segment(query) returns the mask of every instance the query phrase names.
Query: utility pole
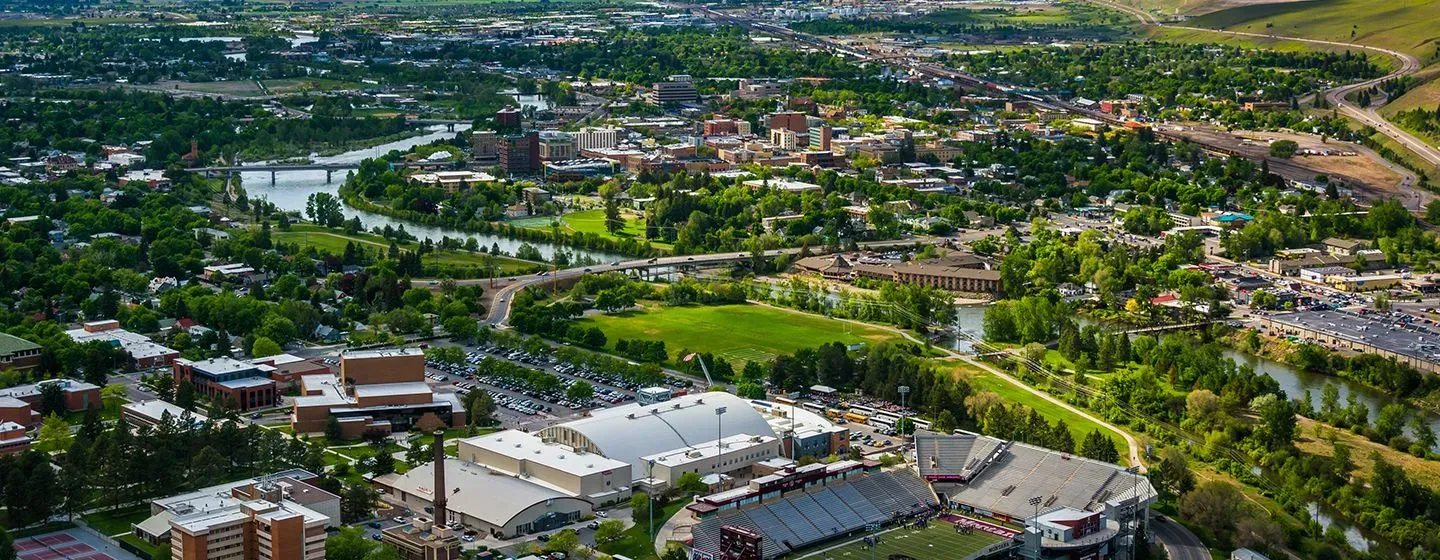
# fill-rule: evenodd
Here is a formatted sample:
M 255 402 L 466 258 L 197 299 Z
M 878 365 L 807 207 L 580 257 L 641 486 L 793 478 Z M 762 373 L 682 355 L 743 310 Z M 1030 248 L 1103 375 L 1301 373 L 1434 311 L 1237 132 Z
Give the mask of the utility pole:
M 647 546 L 651 546 L 655 538 L 654 528 L 653 503 L 653 496 L 655 485 L 653 477 L 653 468 L 655 465 L 655 459 L 649 459 L 647 466 L 647 473 L 649 488 L 646 494 L 647 500 L 648 525 L 649 527 L 648 533 Z
M 727 411 L 727 407 L 721 407 L 715 408 L 715 413 L 717 420 L 717 458 L 723 447 L 723 433 L 722 420 L 723 416 Z

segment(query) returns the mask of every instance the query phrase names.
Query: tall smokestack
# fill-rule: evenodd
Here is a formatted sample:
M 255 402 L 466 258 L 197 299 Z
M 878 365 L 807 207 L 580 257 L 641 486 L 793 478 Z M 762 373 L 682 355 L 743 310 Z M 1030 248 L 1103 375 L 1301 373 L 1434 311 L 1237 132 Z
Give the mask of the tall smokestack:
M 435 521 L 438 527 L 448 525 L 446 510 L 447 498 L 449 491 L 445 484 L 445 472 L 444 429 L 435 429 L 434 434 L 433 448 L 434 474 L 434 499 L 433 504 Z

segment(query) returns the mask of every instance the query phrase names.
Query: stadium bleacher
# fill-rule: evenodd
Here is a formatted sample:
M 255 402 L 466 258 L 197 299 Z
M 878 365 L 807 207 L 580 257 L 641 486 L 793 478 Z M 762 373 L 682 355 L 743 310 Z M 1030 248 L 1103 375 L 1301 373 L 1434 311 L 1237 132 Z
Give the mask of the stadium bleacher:
M 874 474 L 846 482 L 836 482 L 824 487 L 792 492 L 778 499 L 758 505 L 724 511 L 702 521 L 692 529 L 694 550 L 719 557 L 721 526 L 734 525 L 752 529 L 762 535 L 762 556 L 769 559 L 862 529 L 868 524 L 924 512 L 935 506 L 936 501 L 925 482 L 907 470 Z

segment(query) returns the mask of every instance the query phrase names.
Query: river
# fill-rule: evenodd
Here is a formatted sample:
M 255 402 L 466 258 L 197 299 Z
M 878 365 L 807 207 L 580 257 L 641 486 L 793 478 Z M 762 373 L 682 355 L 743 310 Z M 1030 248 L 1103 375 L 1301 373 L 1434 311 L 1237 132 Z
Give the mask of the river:
M 269 172 L 242 173 L 242 184 L 251 199 L 265 199 L 283 210 L 303 213 L 309 196 L 319 192 L 336 193 L 344 180 L 344 174 L 336 172 L 333 181 L 326 183 L 326 171 L 288 171 L 276 173 L 273 185 Z M 475 238 L 480 245 L 486 247 L 497 245 L 504 253 L 513 255 L 524 241 L 496 235 L 466 232 L 459 230 L 415 223 L 345 206 L 341 209 L 347 218 L 358 217 L 366 230 L 387 225 L 398 229 L 402 224 L 407 232 L 419 239 L 429 239 L 437 242 L 443 237 L 464 239 Z M 356 163 L 365 159 L 379 157 L 393 150 L 408 150 L 414 147 L 453 137 L 455 132 L 448 131 L 444 125 L 435 125 L 427 128 L 426 134 L 335 155 L 312 157 L 314 163 Z M 575 256 L 587 256 L 598 261 L 612 261 L 623 257 L 618 255 L 567 247 L 562 248 Z M 547 259 L 552 257 L 557 246 L 549 243 L 530 241 Z M 456 125 L 456 131 L 467 130 L 470 125 Z

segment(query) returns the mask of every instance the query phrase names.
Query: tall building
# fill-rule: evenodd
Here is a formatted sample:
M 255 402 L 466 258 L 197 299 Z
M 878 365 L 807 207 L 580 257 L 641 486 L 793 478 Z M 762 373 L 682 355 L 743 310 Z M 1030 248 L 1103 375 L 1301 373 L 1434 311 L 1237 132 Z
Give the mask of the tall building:
M 539 158 L 544 161 L 553 161 L 574 159 L 577 154 L 575 141 L 569 133 L 557 131 L 548 131 L 539 134 Z
M 649 95 L 650 101 L 658 105 L 675 104 L 686 104 L 698 102 L 698 93 L 690 76 L 686 75 L 672 75 L 665 81 L 655 83 Z
M 325 559 L 326 517 L 301 506 L 272 502 L 260 499 L 216 510 L 194 512 L 170 520 L 172 557 L 187 560 L 321 560 Z
M 620 137 L 620 129 L 614 128 L 601 128 L 587 127 L 574 134 L 577 147 L 580 150 L 610 149 L 618 145 Z
M 535 131 L 506 135 L 500 138 L 499 147 L 499 166 L 509 174 L 526 174 L 538 172 L 540 168 L 540 159 L 539 136 Z
M 495 119 L 497 127 L 509 129 L 517 129 L 521 127 L 522 115 L 521 109 L 512 106 L 508 106 L 498 111 Z
M 472 154 L 472 163 L 477 166 L 486 168 L 496 166 L 499 161 L 498 144 L 500 140 L 494 131 L 485 130 L 471 132 Z

